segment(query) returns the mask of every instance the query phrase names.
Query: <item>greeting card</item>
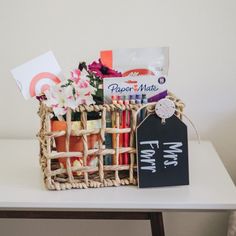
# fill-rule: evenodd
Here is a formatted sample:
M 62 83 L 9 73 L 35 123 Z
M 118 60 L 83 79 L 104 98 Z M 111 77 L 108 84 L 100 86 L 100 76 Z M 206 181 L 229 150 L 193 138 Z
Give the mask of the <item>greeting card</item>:
M 61 78 L 61 69 L 52 51 L 50 51 L 30 61 L 11 70 L 11 72 L 14 78 L 15 79 L 20 90 L 25 99 L 32 97 L 38 96 L 49 88 L 54 84 L 61 82 L 60 76 Z

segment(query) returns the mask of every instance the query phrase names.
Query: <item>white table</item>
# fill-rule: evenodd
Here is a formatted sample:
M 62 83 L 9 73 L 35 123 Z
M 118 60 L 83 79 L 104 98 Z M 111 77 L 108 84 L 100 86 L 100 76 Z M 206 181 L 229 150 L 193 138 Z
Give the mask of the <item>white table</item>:
M 110 219 L 151 219 L 151 223 L 153 235 L 164 235 L 164 230 L 159 227 L 163 226 L 161 211 L 168 210 L 231 210 L 236 209 L 236 189 L 230 177 L 211 143 L 203 140 L 200 145 L 192 140 L 189 144 L 189 153 L 190 185 L 186 186 L 167 187 L 144 189 L 139 189 L 133 186 L 125 187 L 114 187 L 95 189 L 72 190 L 60 191 L 49 191 L 44 188 L 38 157 L 39 147 L 37 140 L 0 140 L 0 218 L 76 218 L 93 219 L 97 218 Z

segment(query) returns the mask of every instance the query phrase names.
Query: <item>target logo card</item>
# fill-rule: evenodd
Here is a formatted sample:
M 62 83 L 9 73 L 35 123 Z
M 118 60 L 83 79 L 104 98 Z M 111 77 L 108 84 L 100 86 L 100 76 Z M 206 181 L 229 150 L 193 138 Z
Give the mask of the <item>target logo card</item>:
M 11 71 L 12 74 L 19 88 L 25 99 L 39 95 L 50 87 L 54 84 L 61 82 L 61 69 L 52 51 L 50 51 L 24 64 L 19 66 Z

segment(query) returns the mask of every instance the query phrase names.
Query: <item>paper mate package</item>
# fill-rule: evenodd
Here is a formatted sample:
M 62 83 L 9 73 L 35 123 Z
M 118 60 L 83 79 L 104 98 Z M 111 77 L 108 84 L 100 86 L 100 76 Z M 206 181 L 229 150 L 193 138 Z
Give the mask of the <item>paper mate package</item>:
M 157 101 L 167 95 L 167 78 L 169 63 L 169 51 L 168 47 L 161 47 L 157 48 L 144 48 L 122 49 L 118 49 L 102 51 L 100 53 L 101 60 L 104 65 L 110 68 L 112 68 L 122 73 L 122 78 L 104 78 L 103 82 L 104 96 L 104 100 L 106 103 L 110 103 L 112 95 L 118 95 L 145 94 L 149 102 Z
M 112 103 L 111 96 L 138 95 L 146 95 L 148 102 L 158 101 L 160 99 L 166 96 L 167 87 L 166 86 L 166 76 L 162 75 L 158 76 L 146 75 L 144 75 L 140 76 L 130 76 L 115 78 L 103 78 L 104 102 L 108 104 Z

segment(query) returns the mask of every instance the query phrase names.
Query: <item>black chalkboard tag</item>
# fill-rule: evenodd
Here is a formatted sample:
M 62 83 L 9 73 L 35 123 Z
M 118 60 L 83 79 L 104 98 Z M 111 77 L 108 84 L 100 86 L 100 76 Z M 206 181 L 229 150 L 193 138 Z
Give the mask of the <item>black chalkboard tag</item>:
M 188 154 L 188 148 L 187 127 L 179 118 L 174 115 L 166 120 L 164 124 L 159 116 L 155 114 L 151 114 L 143 120 L 141 124 L 137 127 L 136 136 L 137 157 L 138 169 L 138 182 L 140 188 L 155 187 L 167 186 L 188 185 L 189 181 Z

